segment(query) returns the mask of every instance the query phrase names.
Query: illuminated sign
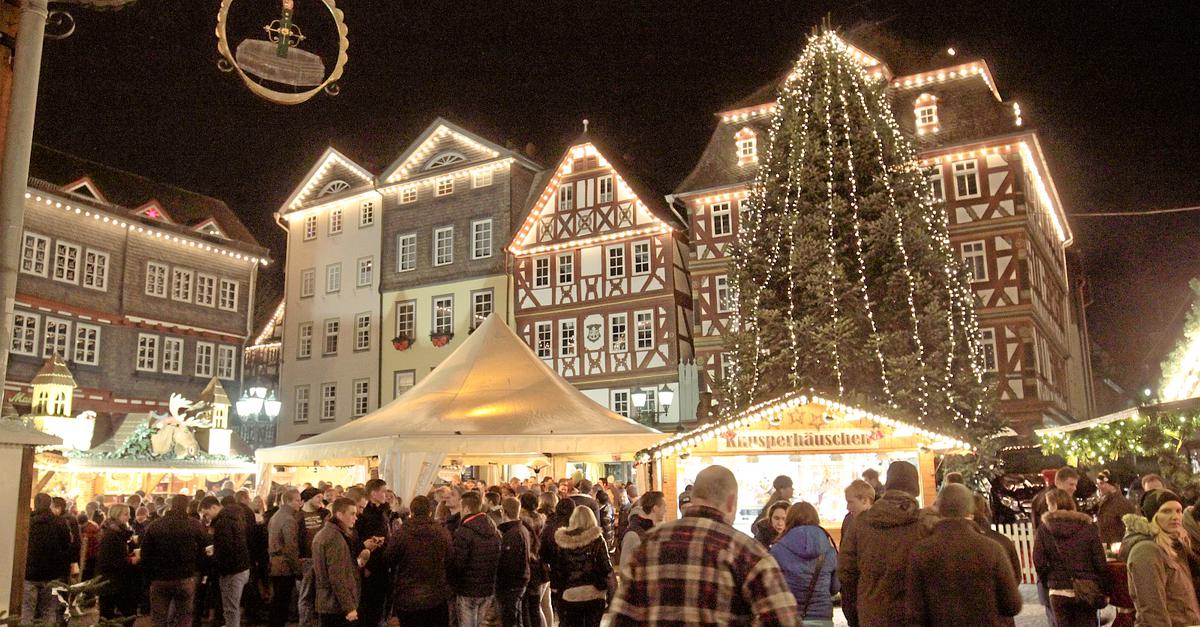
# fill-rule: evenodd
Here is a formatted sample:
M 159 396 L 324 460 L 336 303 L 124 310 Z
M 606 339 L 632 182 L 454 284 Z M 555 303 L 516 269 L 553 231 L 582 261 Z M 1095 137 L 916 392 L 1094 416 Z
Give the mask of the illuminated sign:
M 717 452 L 757 452 L 805 450 L 875 449 L 879 447 L 879 443 L 885 438 L 881 430 L 856 429 L 830 429 L 811 431 L 773 430 L 751 430 L 726 432 L 717 441 Z

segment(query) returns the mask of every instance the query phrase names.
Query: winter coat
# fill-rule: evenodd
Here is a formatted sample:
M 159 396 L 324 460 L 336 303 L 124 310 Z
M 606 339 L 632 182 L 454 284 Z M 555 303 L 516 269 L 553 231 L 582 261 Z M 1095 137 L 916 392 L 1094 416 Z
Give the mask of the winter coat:
M 766 547 L 769 547 L 777 540 L 778 534 L 771 522 L 769 518 L 764 518 L 755 522 L 752 527 L 752 533 L 753 537 Z
M 643 516 L 639 508 L 631 517 L 620 545 L 618 567 L 623 576 L 629 577 L 629 566 L 634 555 L 648 531 L 653 528 L 654 522 L 649 518 Z
M 71 564 L 77 561 L 79 555 L 74 552 L 70 528 L 63 518 L 55 515 L 48 510 L 33 513 L 30 525 L 25 577 L 26 581 L 44 582 L 59 579 L 65 582 L 69 576 Z
M 855 590 L 856 616 L 847 618 L 851 623 L 869 627 L 898 624 L 905 611 L 905 578 L 910 552 L 917 542 L 927 535 L 937 517 L 926 510 L 922 510 L 914 497 L 900 490 L 888 490 L 873 506 L 856 517 L 849 533 L 843 537 L 838 571 L 841 588 Z
M 949 518 L 938 521 L 928 536 L 918 541 L 911 549 L 906 575 L 907 593 L 904 600 L 904 625 L 938 627 L 994 626 L 1004 617 L 1018 615 L 1022 606 L 1022 598 L 1007 555 L 1000 545 L 986 537 L 971 520 Z M 860 597 L 860 614 L 863 625 L 898 624 L 893 617 L 892 622 L 870 620 L 865 617 L 867 598 Z
M 239 511 L 241 507 L 235 506 L 223 507 L 212 522 L 214 552 L 213 557 L 217 574 L 222 575 L 236 574 L 249 569 L 251 564 L 244 519 Z
M 976 523 L 984 534 L 987 537 L 1000 545 L 1005 551 L 1013 570 L 1016 581 L 1020 585 L 1022 577 L 1022 570 L 1019 555 L 1014 542 L 1009 538 L 1003 534 L 993 529 L 990 522 L 976 519 Z
M 615 539 L 615 512 L 610 502 L 603 505 L 599 505 L 599 515 L 597 520 L 600 527 L 607 546 L 613 547 Z
M 152 581 L 170 581 L 190 578 L 197 575 L 210 539 L 207 530 L 199 520 L 181 512 L 169 511 L 149 525 L 145 535 L 141 539 L 141 548 L 142 564 L 148 579 Z
M 575 503 L 576 507 L 583 506 L 590 508 L 598 521 L 600 520 L 600 514 L 598 501 L 589 494 L 576 494 L 569 497 L 571 501 Z
M 413 517 L 390 538 L 384 553 L 384 560 L 387 565 L 395 568 L 395 604 L 398 611 L 415 611 L 427 609 L 443 604 L 450 598 L 452 592 L 447 580 L 453 540 L 449 531 L 444 526 L 429 518 L 419 518 Z
M 483 512 L 466 517 L 453 535 L 453 550 L 452 565 L 450 570 L 455 589 L 459 596 L 475 598 L 492 596 L 495 592 L 496 577 L 501 548 L 500 536 L 490 518 Z
M 1106 545 L 1121 541 L 1125 534 L 1125 526 L 1122 519 L 1125 514 L 1137 513 L 1135 505 L 1119 493 L 1114 493 L 1101 498 L 1096 515 L 1096 524 L 1099 530 L 1100 541 Z
M 497 568 L 496 583 L 497 590 L 523 590 L 528 585 L 530 578 L 530 534 L 528 528 L 521 520 L 502 522 L 497 531 L 501 534 L 501 550 Z
M 560 519 L 556 516 L 550 516 L 547 520 L 540 535 L 539 548 L 538 554 L 541 562 L 546 568 L 548 573 L 550 566 L 556 558 L 558 548 L 555 539 L 555 534 L 559 528 L 567 526 L 566 522 Z M 559 589 L 554 587 L 554 580 L 548 577 L 552 590 L 559 591 Z
M 288 576 L 301 577 L 303 572 L 302 565 L 300 561 L 298 513 L 288 508 L 281 507 L 270 518 L 268 524 L 268 538 L 269 576 Z
M 96 568 L 96 573 L 108 580 L 125 584 L 137 575 L 137 568 L 129 561 L 132 554 L 130 543 L 134 531 L 129 527 L 119 525 L 113 520 L 108 520 L 103 526 L 100 539 Z
M 98 553 L 101 530 L 100 525 L 93 521 L 89 520 L 81 525 L 81 538 L 83 546 L 83 554 L 86 561 L 90 562 L 96 558 Z
M 1136 611 L 1136 626 L 1141 627 L 1181 627 L 1200 624 L 1200 612 L 1190 570 L 1185 559 L 1173 558 L 1154 540 L 1160 529 L 1145 517 L 1129 513 L 1123 519 L 1127 532 L 1121 543 L 1120 557 L 1127 565 L 1129 591 L 1133 598 Z
M 553 590 L 561 590 L 563 600 L 572 602 L 605 599 L 612 566 L 599 526 L 577 531 L 562 526 L 555 533 L 557 548 L 554 561 L 550 565 L 550 576 Z
M 313 573 L 316 591 L 316 609 L 318 613 L 344 615 L 357 608 L 359 604 L 361 583 L 359 566 L 352 548 L 356 541 L 351 532 L 344 531 L 336 522 L 328 522 L 313 540 Z
M 779 564 L 788 586 L 796 598 L 798 606 L 803 608 L 810 586 L 813 591 L 809 602 L 802 619 L 831 620 L 833 616 L 832 596 L 838 593 L 840 588 L 836 575 L 837 565 L 837 552 L 824 529 L 815 525 L 801 525 L 786 531 L 771 547 L 770 552 Z M 813 585 L 814 571 L 820 555 L 826 556 L 819 572 L 815 573 L 817 581 Z
M 530 592 L 548 581 L 548 570 L 540 558 L 541 538 L 545 525 L 545 519 L 539 514 L 522 510 L 521 519 L 525 524 L 529 533 L 530 545 L 530 578 L 526 592 Z
M 356 534 L 360 544 L 355 545 L 356 551 L 363 548 L 361 544 L 372 537 L 381 537 L 386 541 L 391 534 L 390 524 L 391 512 L 387 505 L 379 505 L 369 502 L 359 515 L 355 527 Z M 383 563 L 384 550 L 373 551 L 366 567 L 366 577 L 369 581 L 377 574 L 386 574 L 386 568 Z
M 1033 553 L 1033 561 L 1040 581 L 1045 583 L 1050 590 L 1072 590 L 1072 579 L 1087 579 L 1097 582 L 1106 596 L 1111 596 L 1112 584 L 1098 530 L 1089 515 L 1077 511 L 1059 510 L 1046 513 L 1042 518 L 1042 524 L 1036 531 Z

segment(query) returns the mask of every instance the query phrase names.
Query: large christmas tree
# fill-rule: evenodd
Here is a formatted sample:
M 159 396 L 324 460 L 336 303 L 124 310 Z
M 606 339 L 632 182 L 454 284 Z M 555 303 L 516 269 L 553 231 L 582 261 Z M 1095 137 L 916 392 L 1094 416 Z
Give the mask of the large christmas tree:
M 951 248 L 944 208 L 936 203 L 913 148 L 896 123 L 884 93 L 885 81 L 872 79 L 833 30 L 814 35 L 783 86 L 743 222 L 742 240 L 733 248 L 731 282 L 736 294 L 731 375 L 724 391 L 724 406 L 734 408 L 793 389 L 810 390 L 885 410 L 928 427 L 976 438 L 994 432 L 999 426 L 991 411 L 983 375 L 974 300 L 964 266 Z

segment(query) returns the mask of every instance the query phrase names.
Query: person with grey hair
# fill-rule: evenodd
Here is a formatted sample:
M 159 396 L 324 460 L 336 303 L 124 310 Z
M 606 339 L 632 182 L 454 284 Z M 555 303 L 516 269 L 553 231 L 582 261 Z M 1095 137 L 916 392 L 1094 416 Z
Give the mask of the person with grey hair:
M 974 494 L 963 484 L 947 483 L 937 498 L 937 511 L 942 518 L 934 525 L 930 534 L 916 543 L 910 552 L 906 575 L 905 625 L 933 627 L 964 625 L 964 608 L 970 608 L 971 624 L 995 625 L 1004 617 L 1015 616 L 1021 611 L 1022 601 L 1014 573 L 1002 547 L 982 534 L 971 518 L 975 508 Z

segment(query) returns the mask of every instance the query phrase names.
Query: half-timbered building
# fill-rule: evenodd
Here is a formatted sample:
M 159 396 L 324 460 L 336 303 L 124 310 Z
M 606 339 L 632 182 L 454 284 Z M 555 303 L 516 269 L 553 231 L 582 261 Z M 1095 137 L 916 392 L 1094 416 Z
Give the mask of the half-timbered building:
M 695 406 L 679 396 L 681 364 L 686 367 L 693 357 L 691 297 L 687 273 L 688 237 L 682 208 L 644 186 L 587 133 L 569 146 L 555 166 L 536 181 L 526 217 L 511 243 L 517 332 L 542 359 L 593 399 L 623 415 L 659 424 L 693 420 Z

